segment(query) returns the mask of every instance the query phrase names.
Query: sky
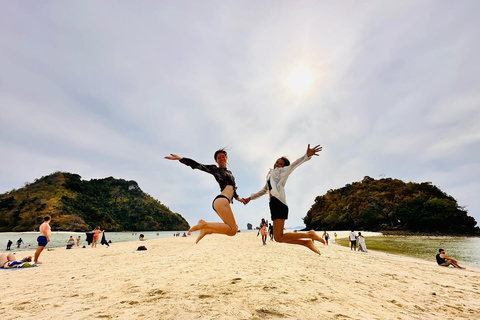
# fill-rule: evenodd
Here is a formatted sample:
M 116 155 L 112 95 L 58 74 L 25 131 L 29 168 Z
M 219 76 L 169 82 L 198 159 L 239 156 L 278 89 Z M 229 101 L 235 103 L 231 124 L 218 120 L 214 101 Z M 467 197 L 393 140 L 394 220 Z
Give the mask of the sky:
M 317 196 L 369 176 L 376 179 L 387 177 L 415 182 L 430 182 L 455 198 L 480 224 L 480 36 L 480 1 L 375 1 L 371 0 L 333 1 L 57 1 L 1 1 L 0 9 L 0 193 L 23 187 L 26 183 L 58 171 L 76 173 L 86 180 L 110 177 L 136 181 L 142 190 L 183 216 L 192 226 L 199 220 L 220 221 L 210 204 L 220 190 L 212 176 L 163 157 L 172 153 L 206 164 L 214 164 L 213 153 L 220 148 L 228 148 L 228 167 L 235 176 L 239 197 L 247 197 L 264 187 L 266 174 L 279 156 L 286 156 L 292 161 L 304 155 L 308 144 L 323 146 L 320 155 L 303 164 L 292 173 L 285 187 L 290 211 L 286 227 L 304 226 L 303 219 Z M 263 218 L 270 219 L 267 195 L 245 205 L 235 201 L 232 207 L 238 226 L 243 230 L 249 222 L 256 226 Z

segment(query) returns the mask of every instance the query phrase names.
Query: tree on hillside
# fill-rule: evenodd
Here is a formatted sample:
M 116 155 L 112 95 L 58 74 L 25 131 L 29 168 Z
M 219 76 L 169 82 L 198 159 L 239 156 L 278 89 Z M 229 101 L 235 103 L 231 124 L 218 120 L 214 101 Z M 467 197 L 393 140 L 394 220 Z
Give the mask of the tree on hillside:
M 307 228 L 318 230 L 331 229 L 342 230 L 346 229 L 389 230 L 406 230 L 416 232 L 460 233 L 464 234 L 480 232 L 475 219 L 467 215 L 467 211 L 458 205 L 457 201 L 429 182 L 417 183 L 410 182 L 406 183 L 397 179 L 385 178 L 377 180 L 367 176 L 360 182 L 355 182 L 335 190 L 329 190 L 325 195 L 316 197 L 315 202 L 310 209 L 304 219 Z

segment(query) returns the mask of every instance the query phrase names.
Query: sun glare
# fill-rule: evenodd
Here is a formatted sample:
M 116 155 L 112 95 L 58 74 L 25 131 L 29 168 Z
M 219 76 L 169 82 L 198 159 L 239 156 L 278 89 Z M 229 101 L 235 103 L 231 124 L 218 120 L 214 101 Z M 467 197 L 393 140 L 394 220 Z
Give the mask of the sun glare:
M 310 69 L 303 65 L 300 65 L 293 70 L 290 75 L 288 79 L 288 84 L 292 91 L 296 93 L 303 93 L 309 89 L 313 81 L 313 74 Z

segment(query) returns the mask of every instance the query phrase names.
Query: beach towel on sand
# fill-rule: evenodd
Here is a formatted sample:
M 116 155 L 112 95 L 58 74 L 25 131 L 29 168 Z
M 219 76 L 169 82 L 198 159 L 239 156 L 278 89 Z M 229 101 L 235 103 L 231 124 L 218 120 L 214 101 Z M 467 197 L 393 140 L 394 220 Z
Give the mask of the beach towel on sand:
M 32 262 L 27 262 L 23 263 L 19 263 L 16 267 L 8 268 L 0 268 L 0 270 L 16 270 L 21 269 L 34 267 L 38 267 L 38 265 Z

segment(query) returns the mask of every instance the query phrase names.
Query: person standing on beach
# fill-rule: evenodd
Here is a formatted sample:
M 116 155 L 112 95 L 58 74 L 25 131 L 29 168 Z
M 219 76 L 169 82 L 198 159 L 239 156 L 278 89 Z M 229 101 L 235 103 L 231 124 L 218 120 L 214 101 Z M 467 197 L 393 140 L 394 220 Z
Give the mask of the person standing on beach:
M 269 227 L 268 230 L 271 242 L 272 240 L 273 242 L 274 237 L 273 232 L 273 227 L 271 223 L 269 223 Z
M 334 235 L 335 243 L 337 242 L 337 234 L 335 231 Z
M 459 266 L 458 262 L 454 259 L 446 255 L 444 249 L 439 249 L 439 253 L 436 256 L 437 264 L 441 266 L 447 266 L 451 265 L 454 267 L 462 269 L 466 269 L 463 267 Z
M 231 171 L 227 170 L 227 152 L 223 149 L 219 149 L 214 154 L 214 159 L 218 165 L 204 165 L 188 158 L 184 158 L 174 154 L 164 157 L 168 160 L 177 160 L 193 169 L 197 169 L 213 175 L 220 187 L 221 193 L 215 197 L 211 206 L 223 222 L 207 222 L 200 219 L 196 225 L 190 228 L 189 232 L 200 231 L 200 233 L 196 240 L 197 244 L 205 235 L 215 233 L 231 236 L 236 236 L 238 228 L 230 205 L 234 199 L 240 202 L 244 203 L 244 199 L 240 198 L 236 191 L 235 179 Z
M 34 260 L 35 264 L 40 264 L 43 262 L 38 261 L 38 259 L 41 253 L 44 249 L 46 245 L 50 242 L 51 228 L 49 224 L 51 220 L 51 216 L 45 216 L 44 218 L 44 222 L 40 225 L 39 229 L 40 235 L 37 239 L 38 245 L 37 249 L 34 255 Z
M 79 235 L 76 240 L 77 248 L 80 244 L 81 237 Z
M 98 226 L 92 231 L 93 233 L 93 241 L 91 247 L 96 247 L 98 240 L 99 234 L 103 233 L 103 231 L 101 231 L 99 226 Z
M 284 157 L 279 158 L 275 163 L 273 169 L 270 169 L 267 175 L 267 181 L 264 187 L 258 192 L 245 199 L 243 204 L 245 204 L 262 196 L 268 192 L 270 197 L 269 205 L 271 213 L 271 220 L 273 220 L 273 228 L 274 238 L 277 242 L 302 245 L 320 255 L 320 251 L 314 244 L 312 240 L 317 240 L 325 244 L 324 240 L 312 230 L 306 233 L 284 233 L 284 228 L 285 220 L 288 219 L 288 207 L 286 203 L 285 186 L 287 180 L 289 176 L 298 166 L 311 159 L 312 156 L 316 156 L 323 148 L 318 145 L 311 149 L 309 144 L 305 155 L 298 159 L 290 165 L 290 161 Z
M 13 243 L 10 239 L 7 243 L 7 247 L 6 250 L 11 250 L 11 246 Z
M 351 230 L 350 235 L 349 233 L 349 237 L 351 249 L 352 250 L 356 251 L 356 236 L 354 230 Z

